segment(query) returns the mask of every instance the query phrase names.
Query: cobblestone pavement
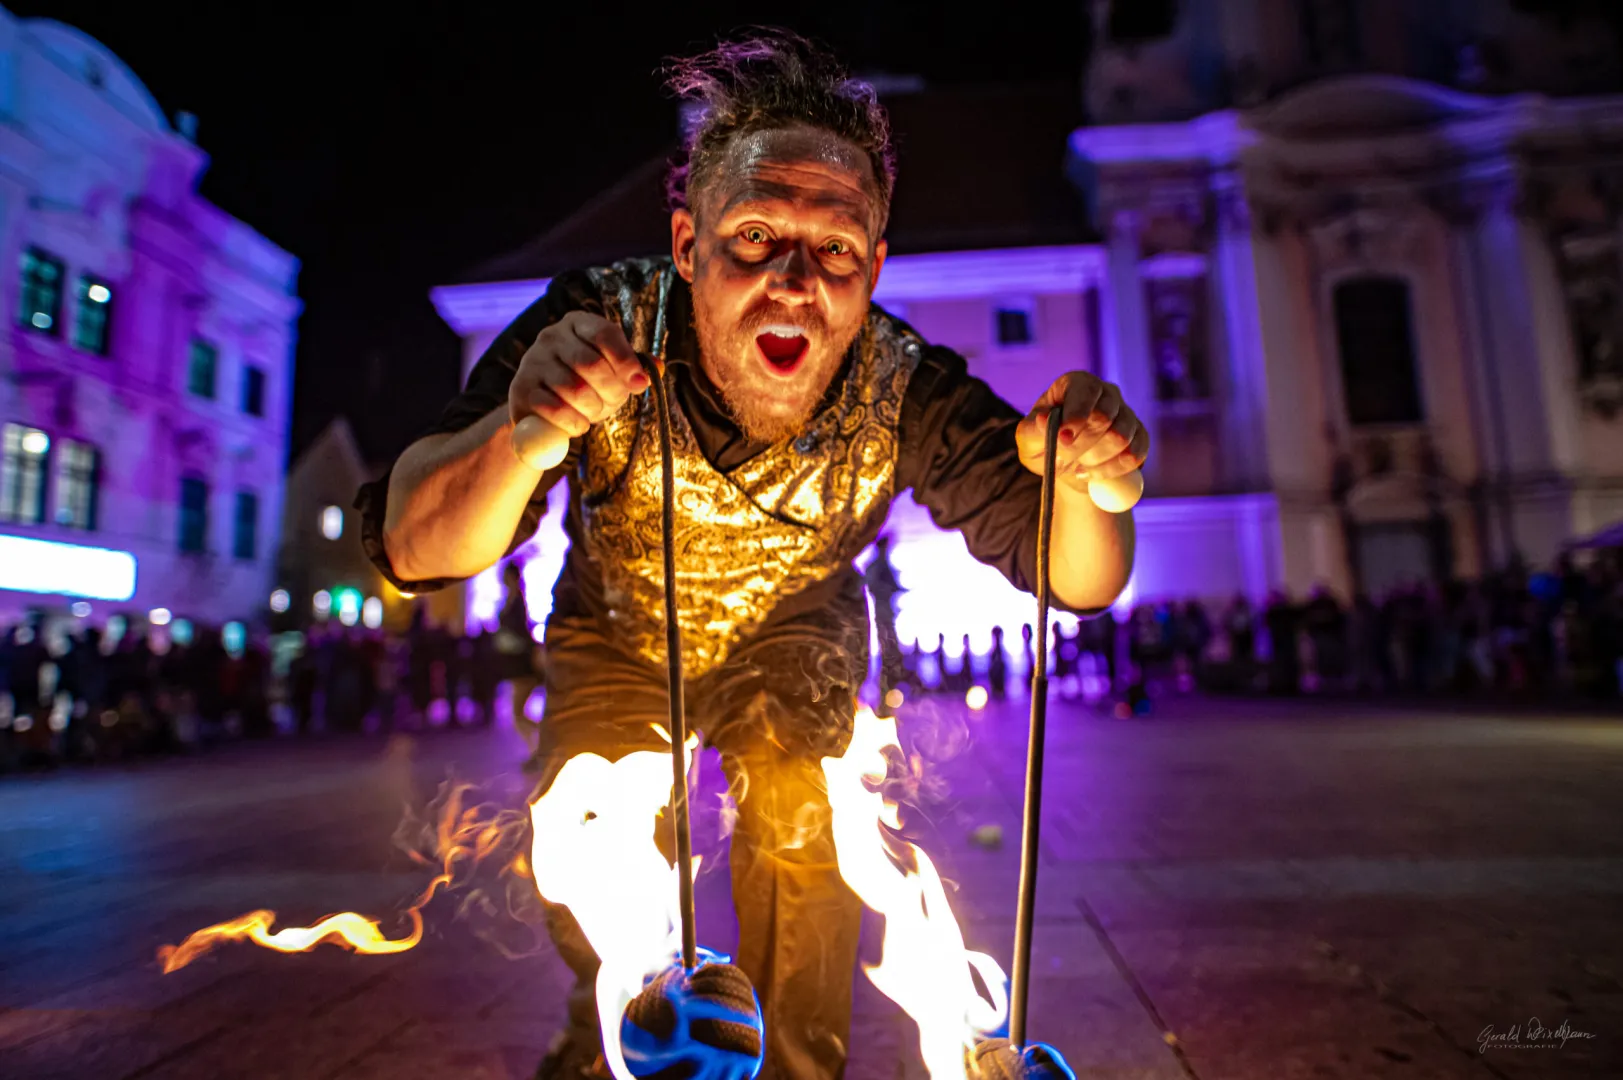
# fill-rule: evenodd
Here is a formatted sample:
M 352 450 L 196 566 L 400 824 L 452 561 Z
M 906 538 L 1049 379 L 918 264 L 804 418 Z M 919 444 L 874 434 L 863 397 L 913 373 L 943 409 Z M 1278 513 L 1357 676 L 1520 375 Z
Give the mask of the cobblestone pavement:
M 1052 714 L 1031 1034 L 1062 1048 L 1083 1080 L 1623 1077 L 1623 718 L 1442 713 L 1291 702 L 1179 703 L 1129 722 L 1060 704 Z M 199 758 L 0 779 L 0 1078 L 47 1078 L 528 1078 L 562 1014 L 564 975 L 547 946 L 524 960 L 507 959 L 436 901 L 422 947 L 394 957 L 358 957 L 329 947 L 294 957 L 236 945 L 165 977 L 153 954 L 195 928 L 262 907 L 294 923 L 346 908 L 388 917 L 426 878 L 390 842 L 407 806 L 421 807 L 450 773 L 485 782 L 485 798 L 521 805 L 520 742 L 510 732 L 430 732 L 421 735 L 231 747 Z M 918 834 L 951 882 L 968 944 L 1006 962 L 1011 948 L 1025 723 L 1020 702 L 979 712 L 932 704 L 909 706 L 903 731 L 942 785 L 925 793 Z M 851 1080 L 922 1079 L 913 1026 L 859 976 Z M 719 865 L 701 882 L 702 940 L 725 943 L 732 932 Z M 719 850 L 713 789 L 700 793 L 699 847 Z M 1001 825 L 1001 847 L 976 846 L 971 831 Z M 1512 1035 L 1518 1044 L 1478 1049 L 1482 1034 Z M 865 956 L 877 958 L 878 922 L 866 928 Z

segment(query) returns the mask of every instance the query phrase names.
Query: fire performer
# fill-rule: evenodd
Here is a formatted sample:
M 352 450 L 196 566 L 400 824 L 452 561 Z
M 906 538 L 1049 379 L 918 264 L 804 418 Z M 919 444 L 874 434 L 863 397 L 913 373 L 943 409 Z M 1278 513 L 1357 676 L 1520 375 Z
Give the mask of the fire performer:
M 668 87 L 699 106 L 669 180 L 671 255 L 561 274 L 488 348 L 434 430 L 406 449 L 388 476 L 361 490 L 365 546 L 382 571 L 403 590 L 420 593 L 485 570 L 533 533 L 553 486 L 567 479 L 569 550 L 546 631 L 546 705 L 539 732 L 542 792 L 569 757 L 665 748 L 653 726 L 665 720 L 660 448 L 648 381 L 636 353 L 663 356 L 673 402 L 678 588 L 689 716 L 721 757 L 737 802 L 730 867 L 740 931 L 739 963 L 760 993 L 767 1033 L 767 1077 L 839 1077 L 846 1054 L 861 905 L 839 877 L 820 758 L 843 753 L 869 658 L 863 581 L 852 560 L 878 536 L 893 497 L 910 487 L 940 527 L 960 529 L 971 552 L 1023 590 L 1033 589 L 1045 417 L 1063 409 L 1062 483 L 1055 508 L 1051 584 L 1057 606 L 1086 615 L 1112 603 L 1133 566 L 1133 517 L 1099 510 L 1087 497 L 1087 482 L 1125 476 L 1144 462 L 1148 435 L 1115 387 L 1081 370 L 1061 375 L 1024 415 L 968 374 L 965 362 L 870 302 L 883 266 L 895 166 L 886 117 L 873 92 L 816 45 L 772 30 L 672 64 Z M 542 1065 L 543 1077 L 604 1076 L 593 999 L 595 957 L 566 908 L 551 909 L 548 929 L 579 980 L 568 1027 Z M 535 414 L 571 436 L 567 458 L 543 473 L 515 456 L 514 425 Z

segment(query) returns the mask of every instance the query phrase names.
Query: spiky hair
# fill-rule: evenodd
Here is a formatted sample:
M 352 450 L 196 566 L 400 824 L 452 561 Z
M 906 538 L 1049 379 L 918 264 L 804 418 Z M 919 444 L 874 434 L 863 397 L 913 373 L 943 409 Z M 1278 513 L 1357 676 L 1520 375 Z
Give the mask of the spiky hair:
M 803 125 L 825 130 L 857 147 L 871 161 L 881 233 L 888 216 L 896 169 L 888 119 L 873 87 L 852 77 L 836 57 L 824 47 L 792 32 L 773 28 L 754 28 L 701 54 L 666 62 L 666 87 L 689 105 L 681 153 L 667 176 L 667 196 L 672 209 L 690 207 L 690 196 L 709 182 L 734 138 L 760 131 Z

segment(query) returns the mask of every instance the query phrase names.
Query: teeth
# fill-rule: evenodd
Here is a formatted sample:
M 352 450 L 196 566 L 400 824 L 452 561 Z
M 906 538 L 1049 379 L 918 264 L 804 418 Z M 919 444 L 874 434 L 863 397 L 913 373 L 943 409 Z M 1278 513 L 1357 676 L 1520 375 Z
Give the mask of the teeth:
M 791 339 L 803 337 L 805 333 L 797 327 L 768 326 L 761 332 L 783 339 Z

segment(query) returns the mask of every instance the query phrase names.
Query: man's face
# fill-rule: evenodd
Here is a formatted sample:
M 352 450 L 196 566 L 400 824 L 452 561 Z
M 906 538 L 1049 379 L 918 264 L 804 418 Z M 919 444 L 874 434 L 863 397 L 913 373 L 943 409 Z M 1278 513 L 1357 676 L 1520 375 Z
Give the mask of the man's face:
M 673 253 L 677 270 L 691 284 L 702 366 L 747 436 L 774 444 L 800 432 L 812 415 L 864 321 L 886 248 L 877 235 L 879 216 L 872 165 L 855 146 L 829 133 L 806 127 L 759 132 L 734 139 L 724 161 L 692 199 L 692 208 L 672 215 Z

